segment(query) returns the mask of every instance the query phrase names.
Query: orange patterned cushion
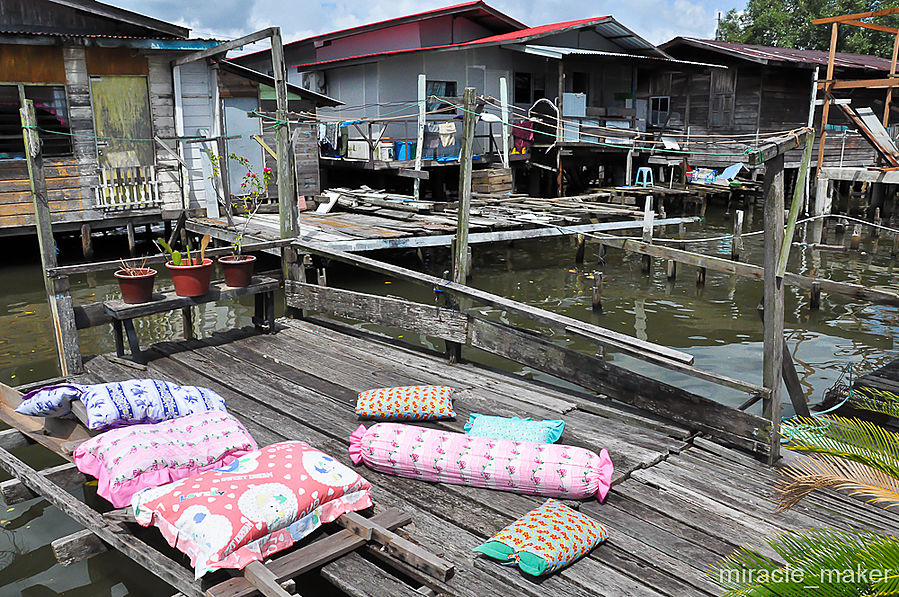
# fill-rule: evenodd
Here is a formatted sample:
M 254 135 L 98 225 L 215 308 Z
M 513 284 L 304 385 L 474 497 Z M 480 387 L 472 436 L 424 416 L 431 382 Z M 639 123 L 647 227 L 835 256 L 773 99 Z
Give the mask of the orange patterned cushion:
M 359 394 L 355 413 L 361 417 L 379 420 L 420 420 L 454 418 L 455 414 L 452 404 L 453 388 L 445 386 L 410 386 L 406 387 L 384 388 L 365 391 Z

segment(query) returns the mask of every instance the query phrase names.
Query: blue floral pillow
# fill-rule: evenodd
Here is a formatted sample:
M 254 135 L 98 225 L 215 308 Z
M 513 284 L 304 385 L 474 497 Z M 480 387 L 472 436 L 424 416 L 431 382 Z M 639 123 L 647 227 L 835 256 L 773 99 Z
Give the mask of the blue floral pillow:
M 554 443 L 560 439 L 565 425 L 563 420 L 541 420 L 535 421 L 528 418 L 511 417 L 511 418 L 472 413 L 464 428 L 465 433 L 473 436 L 520 441 L 543 443 Z
M 25 415 L 49 417 L 61 417 L 71 414 L 71 400 L 82 400 L 87 414 L 88 428 L 94 430 L 114 426 L 141 423 L 153 423 L 177 418 L 195 413 L 214 410 L 225 411 L 225 403 L 223 398 L 210 389 L 190 386 L 181 386 L 164 381 L 148 379 L 135 379 L 127 381 L 88 385 L 63 384 L 44 387 L 26 394 L 16 411 Z

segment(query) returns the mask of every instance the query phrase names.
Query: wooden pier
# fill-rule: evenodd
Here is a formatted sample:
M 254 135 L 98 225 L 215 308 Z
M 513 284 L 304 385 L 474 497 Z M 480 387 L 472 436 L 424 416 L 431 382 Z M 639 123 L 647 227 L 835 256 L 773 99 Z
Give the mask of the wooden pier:
M 818 492 L 789 512 L 774 514 L 774 482 L 778 472 L 740 451 L 706 440 L 687 427 L 589 393 L 561 389 L 470 363 L 448 364 L 441 354 L 397 346 L 393 341 L 320 320 L 279 320 L 277 334 L 263 335 L 250 328 L 222 333 L 207 339 L 160 343 L 151 349 L 146 376 L 208 387 L 219 393 L 261 445 L 288 439 L 302 439 L 347 463 L 348 436 L 360 424 L 353 411 L 357 392 L 384 385 L 447 384 L 456 388 L 457 420 L 425 425 L 459 432 L 471 412 L 565 419 L 564 442 L 593 449 L 609 448 L 616 468 L 612 489 L 604 505 L 592 500 L 578 503 L 580 510 L 609 526 L 610 539 L 586 558 L 558 574 L 535 581 L 494 562 L 473 557 L 471 550 L 505 525 L 541 503 L 542 499 L 511 493 L 414 481 L 362 469 L 361 473 L 372 482 L 376 514 L 393 507 L 409 514 L 413 522 L 401 532 L 416 544 L 455 565 L 455 575 L 444 582 L 424 574 L 371 547 L 347 555 L 322 567 L 317 573 L 346 595 L 420 595 L 429 589 L 443 595 L 586 595 L 711 596 L 721 592 L 705 574 L 711 564 L 746 542 L 768 555 L 759 538 L 783 527 L 849 526 L 889 533 L 899 533 L 899 523 L 888 513 L 832 491 Z M 103 355 L 87 361 L 85 374 L 74 379 L 85 384 L 134 378 L 135 370 Z M 244 595 L 250 593 L 210 591 L 210 595 Z

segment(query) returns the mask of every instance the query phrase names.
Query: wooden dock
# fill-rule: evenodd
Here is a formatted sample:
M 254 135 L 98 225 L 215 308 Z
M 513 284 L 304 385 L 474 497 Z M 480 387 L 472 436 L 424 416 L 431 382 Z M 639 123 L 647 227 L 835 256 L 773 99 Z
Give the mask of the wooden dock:
M 161 343 L 151 348 L 146 376 L 208 387 L 219 393 L 261 445 L 288 439 L 302 439 L 348 463 L 348 437 L 360 423 L 353 411 L 357 392 L 386 385 L 446 384 L 456 388 L 456 420 L 427 425 L 460 432 L 470 412 L 565 419 L 564 442 L 597 450 L 608 448 L 616 467 L 612 489 L 604 505 L 592 500 L 579 503 L 580 510 L 609 526 L 611 538 L 586 558 L 557 574 L 535 581 L 510 568 L 474 557 L 470 550 L 504 526 L 541 503 L 543 499 L 504 492 L 415 481 L 359 469 L 372 483 L 377 512 L 393 506 L 411 514 L 414 523 L 404 528 L 405 536 L 455 565 L 456 575 L 444 582 L 401 568 L 408 575 L 403 581 L 370 560 L 376 549 L 354 552 L 323 567 L 318 574 L 347 595 L 421 595 L 425 586 L 443 595 L 552 595 L 661 596 L 720 595 L 718 588 L 705 574 L 711 564 L 745 543 L 761 548 L 760 537 L 787 528 L 849 525 L 885 533 L 899 533 L 899 523 L 892 515 L 832 491 L 815 492 L 792 511 L 774 514 L 774 482 L 778 472 L 743 453 L 696 436 L 692 429 L 586 393 L 560 389 L 469 363 L 451 365 L 439 354 L 399 347 L 385 339 L 314 320 L 279 320 L 277 334 L 264 336 L 251 329 L 224 332 L 208 339 Z M 102 355 L 88 361 L 81 382 L 117 381 L 135 377 L 135 370 Z

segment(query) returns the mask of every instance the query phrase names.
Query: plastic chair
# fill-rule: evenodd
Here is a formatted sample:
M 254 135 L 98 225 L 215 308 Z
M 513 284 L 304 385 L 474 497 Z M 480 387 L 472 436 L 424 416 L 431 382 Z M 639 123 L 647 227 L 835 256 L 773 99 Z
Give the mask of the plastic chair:
M 638 168 L 634 185 L 635 186 L 649 187 L 654 186 L 653 174 L 651 168 L 647 167 Z

